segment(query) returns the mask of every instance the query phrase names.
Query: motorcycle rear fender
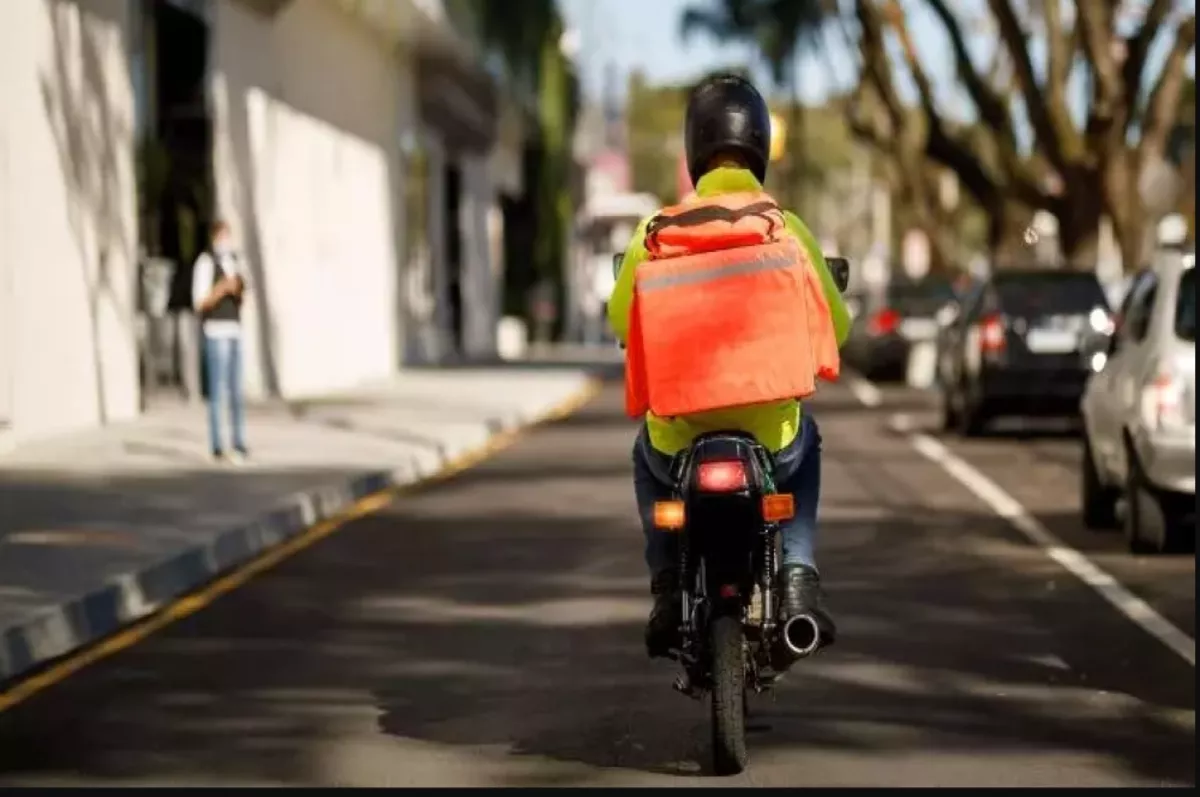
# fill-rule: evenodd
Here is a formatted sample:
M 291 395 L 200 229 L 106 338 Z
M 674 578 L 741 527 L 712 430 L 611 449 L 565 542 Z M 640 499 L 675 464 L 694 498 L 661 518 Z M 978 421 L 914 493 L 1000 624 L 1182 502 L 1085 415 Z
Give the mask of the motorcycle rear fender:
M 770 456 L 758 442 L 747 434 L 718 432 L 699 436 L 676 462 L 674 474 L 679 494 L 688 502 L 702 495 L 697 486 L 698 465 L 709 462 L 728 460 L 740 461 L 745 466 L 748 479 L 748 488 L 743 492 L 723 494 L 719 497 L 728 499 L 736 497 L 755 500 L 760 498 L 768 481 L 763 468 L 771 467 Z M 719 496 L 703 495 L 706 500 Z
M 713 433 L 699 437 L 678 461 L 675 475 L 679 493 L 686 506 L 688 544 L 691 551 L 708 561 L 708 576 L 721 584 L 746 583 L 750 576 L 760 534 L 764 527 L 761 498 L 769 482 L 765 468 L 774 467 L 765 449 L 750 436 L 739 433 Z M 739 461 L 744 465 L 747 475 L 747 488 L 737 492 L 710 493 L 699 490 L 697 484 L 698 465 L 714 461 Z

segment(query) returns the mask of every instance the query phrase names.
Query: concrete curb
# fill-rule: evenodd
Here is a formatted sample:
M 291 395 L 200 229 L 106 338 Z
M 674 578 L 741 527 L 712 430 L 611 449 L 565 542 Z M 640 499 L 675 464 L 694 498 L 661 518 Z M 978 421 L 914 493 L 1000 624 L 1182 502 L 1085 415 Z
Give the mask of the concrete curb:
M 345 513 L 365 497 L 391 489 L 412 486 L 439 476 L 451 474 L 487 456 L 504 437 L 535 425 L 561 418 L 578 409 L 597 393 L 599 380 L 581 375 L 580 384 L 563 399 L 528 411 L 485 420 L 488 436 L 482 445 L 447 445 L 440 448 L 436 459 L 416 458 L 395 469 L 363 472 L 342 482 L 291 495 L 265 513 L 176 554 L 120 576 L 21 623 L 0 630 L 0 686 L 55 660 L 95 643 L 125 627 L 146 618 L 186 594 L 308 530 L 312 526 Z

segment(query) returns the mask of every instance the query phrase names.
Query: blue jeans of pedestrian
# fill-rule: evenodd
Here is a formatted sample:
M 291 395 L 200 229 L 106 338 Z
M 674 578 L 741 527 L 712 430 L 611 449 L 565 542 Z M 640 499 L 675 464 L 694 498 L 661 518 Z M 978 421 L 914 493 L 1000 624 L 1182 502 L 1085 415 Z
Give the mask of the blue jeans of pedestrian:
M 808 411 L 802 414 L 801 428 L 795 439 L 775 456 L 776 467 L 775 480 L 778 491 L 792 494 L 795 500 L 796 516 L 781 527 L 783 548 L 782 565 L 802 564 L 815 568 L 815 544 L 820 487 L 821 436 L 818 427 Z M 672 497 L 671 468 L 672 458 L 653 449 L 649 442 L 647 429 L 643 423 L 633 449 L 635 493 L 646 543 L 645 559 L 653 577 L 678 565 L 678 535 L 657 530 L 653 523 L 653 506 L 656 501 L 668 500 Z
M 211 452 L 218 453 L 224 451 L 221 424 L 221 408 L 223 403 L 228 403 L 233 448 L 238 451 L 245 451 L 244 417 L 241 340 L 235 337 L 213 337 L 204 335 L 204 353 L 207 375 L 209 441 Z

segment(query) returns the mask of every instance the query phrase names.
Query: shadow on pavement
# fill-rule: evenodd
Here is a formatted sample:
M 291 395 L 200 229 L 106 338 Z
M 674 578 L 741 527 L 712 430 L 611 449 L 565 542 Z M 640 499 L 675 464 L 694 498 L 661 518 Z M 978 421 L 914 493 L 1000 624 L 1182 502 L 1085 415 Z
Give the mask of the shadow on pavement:
M 369 517 L 132 651 L 114 657 L 0 717 L 0 782 L 52 775 L 107 779 L 140 776 L 169 781 L 219 773 L 225 780 L 397 784 L 437 766 L 444 783 L 470 782 L 477 757 L 500 761 L 493 785 L 574 785 L 595 779 L 595 767 L 682 776 L 701 774 L 707 757 L 707 710 L 671 692 L 672 666 L 646 660 L 641 637 L 649 599 L 627 473 L 604 474 L 602 466 L 628 456 L 629 429 L 564 422 L 480 467 L 480 476 L 443 482 Z M 1110 610 L 1058 571 L 1007 570 L 975 549 L 1003 535 L 992 516 L 932 511 L 915 503 L 886 505 L 881 520 L 830 520 L 823 524 L 822 565 L 843 636 L 835 648 L 798 667 L 774 704 L 758 705 L 751 755 L 761 761 L 783 751 L 820 767 L 821 754 L 861 753 L 862 767 L 899 755 L 1050 756 L 1094 755 L 1138 777 L 1194 783 L 1194 733 L 1162 718 L 1169 708 L 1195 711 L 1188 670 L 1146 667 L 1137 646 L 1155 644 L 1119 622 L 1088 620 Z M 557 462 L 556 489 L 545 494 L 487 474 Z
M 518 514 L 433 519 L 396 510 L 323 545 L 319 556 L 292 561 L 260 584 L 235 595 L 132 653 L 111 661 L 0 719 L 0 770 L 10 775 L 49 772 L 106 778 L 220 773 L 225 778 L 295 782 L 329 779 L 314 767 L 322 742 L 337 733 L 370 738 L 369 717 L 388 736 L 467 748 L 488 748 L 599 767 L 688 775 L 701 773 L 706 734 L 704 708 L 670 692 L 671 666 L 645 660 L 640 634 L 648 600 L 636 567 L 636 543 L 614 554 L 606 523 Z M 843 628 L 843 640 L 821 657 L 799 667 L 775 703 L 758 718 L 771 726 L 751 741 L 756 755 L 778 748 L 883 754 L 930 749 L 991 754 L 1066 748 L 1109 756 L 1143 776 L 1194 780 L 1194 739 L 1134 706 L 1122 720 L 1094 716 L 1085 699 L 1056 702 L 1032 694 L 1040 688 L 1120 689 L 1130 684 L 1080 678 L 1074 661 L 1054 662 L 1046 650 L 1076 650 L 1088 640 L 1047 639 L 1046 623 L 1032 622 L 1021 584 L 1006 584 L 991 568 L 940 562 L 915 528 L 903 528 L 908 541 L 871 561 L 829 563 L 830 586 Z M 1155 702 L 1155 685 L 1146 683 L 1139 698 Z M 1054 612 L 1096 610 L 1055 605 Z M 850 531 L 830 524 L 830 535 Z
M 963 438 L 955 432 L 948 432 L 941 428 L 936 420 L 926 419 L 924 423 L 919 424 L 912 430 L 933 436 L 942 436 L 951 439 L 969 439 L 979 441 L 1009 442 L 1015 444 L 1080 440 L 1080 430 L 1079 421 L 1072 419 L 1040 419 L 1010 418 L 1006 417 L 990 423 L 972 438 Z M 928 404 L 922 405 L 915 398 L 907 409 L 930 409 Z M 893 404 L 889 401 L 888 410 L 893 409 Z

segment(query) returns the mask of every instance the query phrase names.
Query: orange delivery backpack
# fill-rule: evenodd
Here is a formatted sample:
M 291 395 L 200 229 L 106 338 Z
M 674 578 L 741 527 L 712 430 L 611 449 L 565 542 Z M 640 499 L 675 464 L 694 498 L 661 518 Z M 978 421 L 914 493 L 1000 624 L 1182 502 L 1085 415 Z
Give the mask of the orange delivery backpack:
M 800 241 L 788 231 L 782 210 L 769 194 L 759 191 L 695 198 L 660 211 L 646 227 L 645 245 L 650 257 L 637 266 L 627 343 L 625 387 L 627 415 L 637 418 L 649 411 L 660 417 L 684 416 L 714 410 L 808 397 L 815 392 L 818 379 L 833 381 L 839 377 L 840 359 L 830 309 L 817 273 Z

